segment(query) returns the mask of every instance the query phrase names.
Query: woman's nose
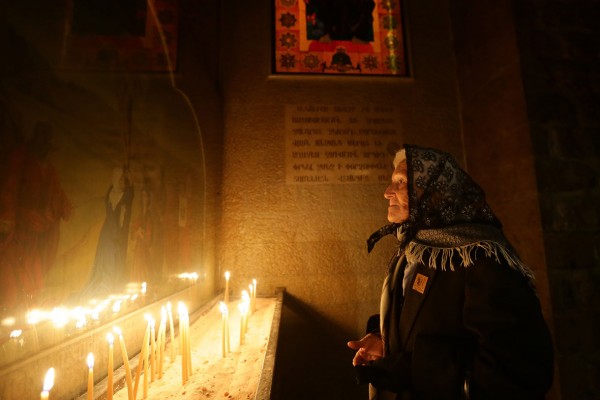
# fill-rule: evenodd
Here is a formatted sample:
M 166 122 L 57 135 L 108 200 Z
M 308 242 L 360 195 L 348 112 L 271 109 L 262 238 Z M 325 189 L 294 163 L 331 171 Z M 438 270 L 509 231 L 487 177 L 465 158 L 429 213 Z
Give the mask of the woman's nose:
M 395 196 L 394 189 L 392 184 L 390 184 L 386 189 L 384 192 L 384 197 L 388 199 L 391 198 L 392 198 Z

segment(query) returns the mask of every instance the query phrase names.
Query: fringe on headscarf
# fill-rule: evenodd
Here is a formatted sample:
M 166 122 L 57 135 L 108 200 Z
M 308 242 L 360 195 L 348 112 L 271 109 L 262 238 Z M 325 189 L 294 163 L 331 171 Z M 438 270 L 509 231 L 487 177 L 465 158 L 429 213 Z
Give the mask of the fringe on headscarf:
M 460 266 L 467 268 L 473 265 L 476 259 L 476 249 L 482 249 L 487 257 L 493 257 L 499 264 L 503 258 L 510 267 L 524 275 L 533 287 L 535 283 L 535 279 L 533 271 L 528 267 L 509 249 L 500 243 L 489 241 L 482 241 L 471 243 L 467 245 L 449 248 L 434 247 L 416 242 L 412 241 L 405 247 L 405 255 L 408 262 L 423 263 L 426 252 L 429 252 L 428 267 L 434 269 L 439 268 L 444 271 L 449 270 L 454 271 L 456 267 L 454 263 L 456 254 L 460 259 Z

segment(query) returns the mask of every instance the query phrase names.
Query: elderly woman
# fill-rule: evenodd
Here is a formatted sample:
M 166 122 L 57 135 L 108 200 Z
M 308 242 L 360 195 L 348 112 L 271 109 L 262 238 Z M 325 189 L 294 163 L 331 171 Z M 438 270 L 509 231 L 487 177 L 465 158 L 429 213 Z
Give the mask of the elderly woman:
M 484 192 L 457 164 L 448 154 L 437 150 L 407 145 L 396 154 L 391 182 L 383 195 L 389 200 L 388 217 L 390 223 L 372 235 L 368 241 L 369 252 L 380 238 L 391 233 L 396 234 L 400 246 L 389 264 L 388 273 L 383 285 L 380 314 L 370 318 L 366 336 L 360 340 L 348 342 L 348 346 L 357 350 L 353 363 L 356 369 L 359 383 L 370 383 L 370 398 L 378 399 L 542 399 L 552 383 L 553 369 L 552 341 L 535 292 L 532 272 L 521 260 L 502 232 L 501 224 L 486 202 Z

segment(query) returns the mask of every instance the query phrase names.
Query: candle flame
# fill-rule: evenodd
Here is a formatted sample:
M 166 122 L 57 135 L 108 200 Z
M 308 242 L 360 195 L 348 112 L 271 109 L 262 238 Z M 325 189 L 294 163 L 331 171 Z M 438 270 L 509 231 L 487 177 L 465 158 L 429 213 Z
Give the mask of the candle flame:
M 147 284 L 146 282 L 142 282 L 141 285 L 141 293 L 144 294 L 146 293 L 147 289 Z
M 172 306 L 170 302 L 167 302 L 167 305 L 166 305 L 168 312 L 171 312 L 172 308 Z
M 161 323 L 163 323 L 167 318 L 167 312 L 165 307 L 163 305 L 161 308 Z
M 54 384 L 55 375 L 55 371 L 54 368 L 50 368 L 47 372 L 44 380 L 43 389 L 45 392 L 49 392 L 52 388 Z
M 244 301 L 243 301 L 238 304 L 238 306 L 239 310 L 242 315 L 246 315 L 248 311 L 248 303 Z
M 255 279 L 252 280 L 254 286 L 256 286 L 257 282 L 257 280 Z
M 110 332 L 108 332 L 106 338 L 109 344 L 112 345 L 114 341 L 114 337 L 112 333 Z
M 122 336 L 122 332 L 120 328 L 116 326 L 115 327 L 114 325 L 113 330 L 118 336 Z
M 112 308 L 113 313 L 118 313 L 120 311 L 121 307 L 121 300 L 118 300 L 114 302 Z
M 242 296 L 241 294 L 242 300 L 243 301 L 249 301 L 249 295 L 247 291 L 246 290 L 242 290 Z
M 228 271 L 226 271 L 224 277 L 225 275 L 226 280 L 229 280 L 230 276 L 230 272 Z
M 38 323 L 45 318 L 46 313 L 40 310 L 35 309 L 30 311 L 27 315 L 27 320 L 28 324 L 30 324 L 34 325 Z
M 16 339 L 17 338 L 22 335 L 22 330 L 13 330 L 10 334 L 10 338 Z
M 94 365 L 94 357 L 93 353 L 90 352 L 87 356 L 87 364 L 90 369 L 92 369 Z
M 227 315 L 228 313 L 228 308 L 226 304 L 225 303 L 221 301 L 220 303 L 219 301 L 219 308 L 220 312 L 224 315 Z
M 68 317 L 68 311 L 63 308 L 59 307 L 55 307 L 50 314 L 50 317 L 55 327 L 60 328 L 64 327 L 68 322 L 69 318 Z
M 181 279 L 197 280 L 198 278 L 198 274 L 195 272 L 189 273 L 185 272 L 187 273 L 182 273 L 177 276 Z

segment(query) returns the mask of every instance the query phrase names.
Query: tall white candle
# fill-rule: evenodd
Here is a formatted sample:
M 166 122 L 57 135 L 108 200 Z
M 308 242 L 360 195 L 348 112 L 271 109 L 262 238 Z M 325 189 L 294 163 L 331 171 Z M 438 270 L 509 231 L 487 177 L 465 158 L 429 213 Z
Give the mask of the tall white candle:
M 163 305 L 161 308 L 161 320 L 159 328 L 158 339 L 158 352 L 159 356 L 158 358 L 159 362 L 158 367 L 158 371 L 159 379 L 161 379 L 163 374 L 164 354 L 165 344 L 166 326 L 167 314 L 166 309 Z
M 252 301 L 253 313 L 256 309 L 256 305 L 257 289 L 257 280 L 255 279 L 253 279 L 253 303 Z
M 223 302 L 219 302 L 219 307 L 222 317 L 222 357 L 226 357 L 227 351 L 228 353 L 227 342 L 227 325 L 228 313 L 228 309 L 227 305 Z
M 113 392 L 114 388 L 113 383 L 114 357 L 113 359 L 113 347 L 114 337 L 110 331 L 107 335 L 107 339 L 109 346 L 108 360 L 108 364 L 107 369 L 108 367 L 107 390 L 107 399 L 112 400 L 113 396 Z
M 150 323 L 150 360 L 151 378 L 151 382 L 154 382 L 155 378 L 156 368 L 156 352 L 155 329 L 155 320 L 151 318 Z
M 187 342 L 185 324 L 185 307 L 183 303 L 179 301 L 178 305 L 179 323 L 180 347 L 181 351 L 182 373 L 182 386 L 187 382 L 188 375 L 187 348 L 186 350 Z
M 128 393 L 128 400 L 133 400 L 133 389 L 132 378 L 129 360 L 123 336 L 122 337 L 122 332 L 119 327 L 114 327 L 113 330 L 119 337 L 119 342 L 123 360 L 124 364 L 124 367 L 126 375 L 126 382 Z
M 93 390 L 94 386 L 93 370 L 94 362 L 94 358 L 93 353 L 89 353 L 87 357 L 87 364 L 89 369 L 88 373 L 87 392 L 87 400 L 93 400 L 94 398 Z
M 49 393 L 50 391 L 54 385 L 55 372 L 54 368 L 50 368 L 47 372 L 45 376 L 43 387 L 43 391 L 42 391 L 40 396 L 41 400 L 48 400 L 49 398 Z
M 144 319 L 145 318 L 148 322 L 141 348 L 141 352 L 137 368 L 136 373 L 134 388 L 134 399 L 137 399 L 137 395 L 139 386 L 139 382 L 142 371 L 144 367 L 144 361 L 146 353 L 147 344 L 149 339 L 150 329 L 149 319 L 150 317 L 149 315 L 145 315 Z
M 225 273 L 225 281 L 226 279 L 225 287 L 224 298 L 224 302 L 227 303 L 229 302 L 229 285 L 230 273 L 231 272 L 227 271 Z
M 170 362 L 173 363 L 175 359 L 175 349 L 174 330 L 174 326 L 172 312 L 172 307 L 170 302 L 168 302 L 167 305 L 167 310 L 169 321 L 170 337 L 171 341 L 171 345 L 170 352 L 171 358 Z

